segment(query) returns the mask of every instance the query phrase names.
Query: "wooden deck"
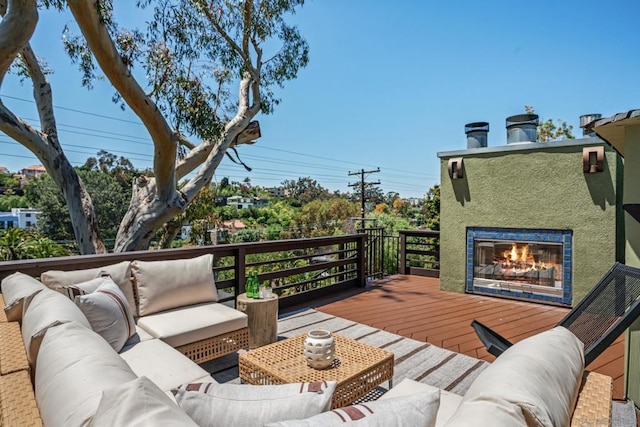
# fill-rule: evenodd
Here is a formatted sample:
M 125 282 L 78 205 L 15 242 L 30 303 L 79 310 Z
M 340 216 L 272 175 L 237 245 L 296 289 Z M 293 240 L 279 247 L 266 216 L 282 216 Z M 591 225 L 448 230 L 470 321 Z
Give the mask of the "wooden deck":
M 323 312 L 362 323 L 400 335 L 429 343 L 474 357 L 490 361 L 494 359 L 479 341 L 470 325 L 472 319 L 477 319 L 512 341 L 517 341 L 553 327 L 570 310 L 552 306 L 482 296 L 440 291 L 438 279 L 407 275 L 397 275 L 375 282 L 371 288 L 333 297 L 331 301 L 325 300 L 314 301 L 316 308 Z M 587 368 L 614 378 L 614 398 L 622 399 L 624 394 L 623 375 L 624 351 L 624 339 L 622 336 Z

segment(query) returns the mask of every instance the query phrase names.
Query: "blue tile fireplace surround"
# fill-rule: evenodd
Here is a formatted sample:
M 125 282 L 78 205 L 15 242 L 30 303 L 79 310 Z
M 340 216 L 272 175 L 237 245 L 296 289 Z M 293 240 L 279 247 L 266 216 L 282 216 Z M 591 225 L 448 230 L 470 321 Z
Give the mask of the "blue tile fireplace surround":
M 527 299 L 570 306 L 572 301 L 572 230 L 530 229 L 467 227 L 466 234 L 466 292 L 522 299 Z

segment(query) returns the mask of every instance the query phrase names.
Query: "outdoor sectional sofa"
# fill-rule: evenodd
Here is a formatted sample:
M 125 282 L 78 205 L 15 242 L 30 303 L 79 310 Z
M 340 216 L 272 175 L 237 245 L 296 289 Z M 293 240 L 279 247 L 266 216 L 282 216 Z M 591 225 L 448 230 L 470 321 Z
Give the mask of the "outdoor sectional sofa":
M 219 317 L 210 314 L 209 322 L 202 322 L 200 316 L 208 305 L 221 305 L 205 286 L 215 287 L 211 279 L 197 271 L 211 272 L 211 258 L 203 257 L 188 260 L 122 264 L 78 272 L 48 272 L 41 275 L 42 283 L 21 273 L 15 273 L 1 281 L 7 319 L 0 319 L 0 399 L 3 427 L 14 425 L 76 426 L 181 425 L 239 425 L 238 420 L 224 423 L 223 418 L 243 413 L 236 408 L 250 408 L 241 400 L 245 394 L 258 393 L 266 413 L 278 406 L 290 412 L 284 421 L 267 425 L 288 427 L 317 426 L 327 427 L 337 420 L 360 413 L 359 425 L 423 425 L 427 426 L 502 425 L 558 426 L 565 425 L 611 425 L 612 378 L 592 373 L 583 376 L 584 362 L 582 343 L 566 329 L 558 327 L 515 344 L 479 375 L 463 397 L 410 380 L 404 380 L 381 399 L 352 410 L 325 411 L 331 396 L 314 393 L 306 393 L 320 402 L 315 409 L 320 414 L 301 421 L 291 420 L 308 406 L 290 398 L 277 400 L 280 391 L 264 386 L 235 385 L 235 395 L 206 406 L 199 391 L 221 388 L 206 371 L 194 362 L 248 346 L 244 314 L 226 306 Z M 99 299 L 112 298 L 112 293 L 122 296 L 120 303 L 135 311 L 136 326 L 127 326 L 126 314 L 120 315 L 121 324 L 107 323 L 93 309 L 100 305 Z M 191 344 L 197 343 L 197 348 L 210 348 L 200 343 L 219 336 L 225 337 L 221 353 L 205 351 L 205 356 L 191 350 Z M 205 417 L 210 423 L 194 423 L 194 414 L 188 408 L 198 411 L 211 410 Z M 127 339 L 111 333 L 113 329 L 126 329 Z M 121 292 L 111 292 L 115 284 Z

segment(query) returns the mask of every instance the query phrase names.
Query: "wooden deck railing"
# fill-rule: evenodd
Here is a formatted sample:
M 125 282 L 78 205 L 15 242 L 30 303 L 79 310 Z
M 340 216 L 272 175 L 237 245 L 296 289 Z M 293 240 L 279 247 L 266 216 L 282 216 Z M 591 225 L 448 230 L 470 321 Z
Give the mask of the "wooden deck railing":
M 399 230 L 400 242 L 400 257 L 399 274 L 409 274 L 432 277 L 439 277 L 440 256 L 439 245 L 440 232 L 432 230 Z
M 221 302 L 234 301 L 236 296 L 244 292 L 247 274 L 253 270 L 257 271 L 261 283 L 266 281 L 272 284 L 275 292 L 280 296 L 280 306 L 284 307 L 304 303 L 339 290 L 365 285 L 365 246 L 366 236 L 361 234 L 328 237 L 207 246 L 188 248 L 63 257 L 0 262 L 0 280 L 17 271 L 37 277 L 43 272 L 49 270 L 74 270 L 99 267 L 119 262 L 136 260 L 151 261 L 191 258 L 209 253 L 214 255 L 214 275 L 221 298 Z

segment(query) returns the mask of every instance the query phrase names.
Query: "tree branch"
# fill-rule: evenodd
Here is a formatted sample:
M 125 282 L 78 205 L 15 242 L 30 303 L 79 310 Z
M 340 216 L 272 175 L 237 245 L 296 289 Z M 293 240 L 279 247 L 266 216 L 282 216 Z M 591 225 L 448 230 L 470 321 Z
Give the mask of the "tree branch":
M 213 15 L 211 11 L 212 8 L 205 7 L 203 10 L 207 18 L 211 23 L 219 34 L 224 38 L 233 50 L 240 55 L 245 62 L 248 62 L 248 59 L 242 49 L 229 35 L 220 25 L 217 19 Z
M 29 43 L 22 49 L 22 60 L 29 72 L 33 85 L 33 94 L 38 110 L 41 127 L 42 132 L 50 136 L 55 136 L 54 141 L 57 141 L 57 129 L 53 107 L 51 87 L 42 69 L 38 60 Z
M 21 144 L 34 153 L 40 159 L 42 159 L 41 154 L 48 150 L 44 141 L 44 136 L 39 131 L 32 127 L 26 122 L 16 116 L 0 101 L 0 130 L 8 136 Z
M 246 63 L 248 58 L 250 33 L 252 13 L 252 6 L 253 2 L 250 0 L 245 0 L 243 11 L 244 25 L 242 48 L 244 56 Z
M 247 22 L 250 24 L 252 9 L 252 1 L 246 1 L 243 13 L 244 22 L 245 27 L 243 33 L 243 47 L 237 44 L 220 24 L 212 13 L 212 8 L 203 8 L 205 15 L 216 30 L 225 40 L 229 45 L 242 59 L 245 65 L 245 68 L 252 74 L 255 79 L 259 79 L 259 75 L 257 74 L 257 70 L 253 67 L 249 53 L 248 47 L 249 35 L 249 27 L 247 27 Z
M 155 147 L 154 158 L 154 170 L 157 192 L 156 196 L 163 200 L 172 200 L 175 196 L 176 189 L 175 168 L 177 141 L 174 133 L 156 105 L 144 92 L 130 72 L 127 66 L 118 52 L 106 28 L 102 23 L 94 0 L 69 0 L 68 4 L 93 54 L 106 76 L 125 101 L 141 120 L 149 132 Z
M 38 15 L 37 4 L 35 0 L 9 0 L 1 4 L 2 8 L 6 7 L 6 12 L 0 22 L 0 87 L 9 68 L 22 48 L 27 44 L 34 32 L 38 19 Z

